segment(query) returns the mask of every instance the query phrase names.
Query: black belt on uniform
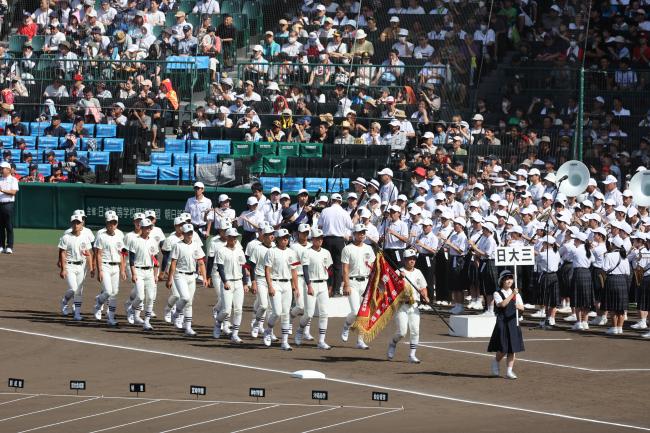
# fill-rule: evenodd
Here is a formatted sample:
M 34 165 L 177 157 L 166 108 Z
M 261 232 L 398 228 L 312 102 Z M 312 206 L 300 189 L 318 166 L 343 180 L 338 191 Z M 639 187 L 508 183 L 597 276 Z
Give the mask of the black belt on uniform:
M 363 281 L 367 280 L 368 277 L 349 277 L 349 279 L 357 281 Z
M 288 282 L 291 280 L 287 279 L 273 279 L 273 281 L 282 282 Z
M 179 271 L 180 274 L 189 275 L 193 275 L 196 273 L 192 272 L 181 272 Z
M 153 268 L 151 266 L 147 267 L 141 267 L 135 266 L 135 268 L 143 270 L 149 270 Z
M 67 264 L 76 265 L 81 265 L 84 263 L 81 261 L 67 261 Z
M 3 202 L 0 202 L 0 205 L 12 204 L 15 202 L 11 201 L 7 201 Z
M 116 265 L 120 265 L 122 263 L 118 262 L 103 262 L 103 264 L 114 266 Z
M 240 279 L 227 279 L 226 282 L 231 282 L 242 281 L 242 278 L 238 278 Z
M 323 237 L 325 238 L 343 238 L 343 236 L 327 235 L 325 236 Z
M 327 282 L 327 280 L 312 280 L 309 282 L 314 283 L 320 283 Z

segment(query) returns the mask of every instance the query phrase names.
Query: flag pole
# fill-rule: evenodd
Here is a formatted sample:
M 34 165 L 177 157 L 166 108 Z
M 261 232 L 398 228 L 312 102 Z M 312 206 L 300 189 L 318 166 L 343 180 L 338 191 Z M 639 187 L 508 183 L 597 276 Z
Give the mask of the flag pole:
M 400 267 L 396 264 L 390 256 L 385 254 L 382 248 L 378 244 L 376 241 L 370 240 L 373 245 L 378 251 L 382 252 L 384 258 L 389 264 L 392 267 L 397 271 Z M 453 334 L 456 334 L 454 330 L 448 322 L 441 314 L 430 299 L 428 304 L 436 314 L 443 322 L 449 329 Z M 400 273 L 400 277 L 406 280 L 413 288 L 413 289 L 417 290 L 417 287 L 407 276 Z

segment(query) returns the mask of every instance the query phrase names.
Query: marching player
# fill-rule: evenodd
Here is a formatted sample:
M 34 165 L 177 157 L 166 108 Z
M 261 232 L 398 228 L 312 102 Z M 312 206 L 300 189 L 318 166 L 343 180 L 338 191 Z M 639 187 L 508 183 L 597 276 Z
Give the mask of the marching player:
M 127 321 L 131 324 L 142 324 L 144 323 L 140 316 L 141 312 L 133 309 L 132 305 L 137 296 L 137 289 L 134 283 L 129 297 L 125 303 L 125 308 L 127 315 Z M 138 213 L 133 214 L 133 220 L 134 230 L 126 234 L 124 238 L 124 245 L 125 251 L 128 255 L 130 250 L 130 245 L 141 233 L 141 223 L 145 218 L 144 213 Z M 130 264 L 127 268 L 128 276 L 132 279 L 131 268 Z
M 306 337 L 308 331 L 308 327 L 314 315 L 316 301 L 318 302 L 319 316 L 319 338 L 317 348 L 327 350 L 332 349 L 325 341 L 328 321 L 327 310 L 329 299 L 328 276 L 328 271 L 333 263 L 330 252 L 322 247 L 323 241 L 323 234 L 322 230 L 316 228 L 311 231 L 312 241 L 311 247 L 304 250 L 300 259 L 303 269 L 303 273 L 302 277 L 305 283 L 302 295 L 304 299 L 304 312 L 299 323 L 299 328 L 295 336 L 295 341 L 296 345 L 300 346 L 304 337 Z
M 83 222 L 81 214 L 73 214 L 70 219 L 71 223 L 71 229 L 70 233 L 65 233 L 60 239 L 58 246 L 59 251 L 60 277 L 66 281 L 68 287 L 61 301 L 62 315 L 69 315 L 68 304 L 73 298 L 74 306 L 74 320 L 79 321 L 83 320 L 81 314 L 81 310 L 84 280 L 86 275 L 87 267 L 90 272 L 92 278 L 94 275 L 94 267 L 92 246 L 91 242 L 87 236 L 83 235 Z
M 299 298 L 296 267 L 300 264 L 296 252 L 288 248 L 290 233 L 285 229 L 278 229 L 275 234 L 276 246 L 268 251 L 264 259 L 265 275 L 272 311 L 264 335 L 264 344 L 269 347 L 272 341 L 272 330 L 279 317 L 281 321 L 282 333 L 281 349 L 286 350 L 293 350 L 288 342 L 291 304 L 292 299 L 291 294 L 293 290 L 294 297 Z
M 373 249 L 365 243 L 366 227 L 362 224 L 356 224 L 354 228 L 353 238 L 353 242 L 344 248 L 341 255 L 341 260 L 343 267 L 343 294 L 348 297 L 351 311 L 346 318 L 341 335 L 341 338 L 344 342 L 348 341 L 350 329 L 356 318 L 359 309 L 362 296 L 366 288 L 372 264 L 374 263 L 375 257 Z M 358 334 L 356 347 L 360 349 L 368 349 L 361 334 Z
M 220 338 L 223 322 L 230 319 L 232 310 L 232 320 L 233 328 L 231 336 L 231 342 L 236 343 L 242 343 L 239 333 L 242 317 L 244 294 L 248 292 L 250 278 L 246 266 L 246 258 L 242 249 L 237 246 L 238 231 L 231 227 L 226 232 L 226 236 L 227 240 L 225 245 L 217 249 L 214 264 L 222 282 L 221 287 L 221 295 L 220 310 L 216 318 L 213 333 L 213 337 L 216 339 Z
M 197 243 L 193 241 L 194 235 L 194 230 L 192 224 L 183 224 L 182 229 L 183 239 L 173 245 L 170 255 L 171 259 L 166 287 L 170 290 L 174 284 L 179 297 L 173 317 L 182 313 L 184 317 L 184 333 L 188 336 L 195 336 L 196 332 L 192 328 L 192 312 L 193 300 L 196 288 L 196 282 L 197 266 L 199 275 L 201 276 L 205 286 L 207 286 L 207 280 L 204 262 L 205 255 L 201 246 Z
M 300 264 L 296 269 L 298 277 L 298 291 L 300 294 L 299 298 L 294 299 L 294 304 L 290 314 L 291 315 L 290 332 L 291 332 L 293 319 L 304 314 L 304 293 L 306 293 L 307 288 L 303 274 L 303 268 L 304 264 Z M 311 228 L 309 224 L 303 223 L 298 226 L 297 242 L 292 242 L 290 248 L 295 251 L 300 261 L 304 252 L 313 246 L 309 240 Z M 309 323 L 305 326 L 304 339 L 309 341 L 314 339 L 310 334 L 310 325 Z
M 174 232 L 167 237 L 164 241 L 161 248 L 163 257 L 161 269 L 161 278 L 168 279 L 169 275 L 170 258 L 170 254 L 175 244 L 183 240 L 182 226 L 186 223 L 180 216 L 174 217 Z M 176 302 L 180 298 L 172 277 L 171 292 L 167 300 L 167 304 L 164 308 L 164 319 L 166 323 L 172 323 L 172 314 L 175 310 Z M 182 313 L 178 315 L 178 319 L 183 319 Z M 200 238 L 192 236 L 192 240 L 194 243 L 195 238 Z
M 128 243 L 129 254 L 129 260 L 132 278 L 132 282 L 135 284 L 136 292 L 136 297 L 133 302 L 133 307 L 139 319 L 139 313 L 142 309 L 144 304 L 145 314 L 145 318 L 143 322 L 143 330 L 148 331 L 153 330 L 150 321 L 157 293 L 158 268 L 154 268 L 154 257 L 159 251 L 158 242 L 150 236 L 151 229 L 153 225 L 149 219 L 145 218 L 140 222 L 141 234 Z
M 254 308 L 255 314 L 254 320 L 252 325 L 251 336 L 256 339 L 261 331 L 263 331 L 269 305 L 268 285 L 267 287 L 264 260 L 268 251 L 274 247 L 275 233 L 274 228 L 266 224 L 262 230 L 261 241 L 251 252 L 249 256 L 249 262 L 253 271 L 252 284 L 251 282 L 252 291 L 256 296 L 256 308 Z
M 119 279 L 126 280 L 125 259 L 123 254 L 124 244 L 124 234 L 117 228 L 118 222 L 118 217 L 116 213 L 112 212 L 107 212 L 105 216 L 106 224 L 106 230 L 98 234 L 95 241 L 97 278 L 102 288 L 101 293 L 96 297 L 95 316 L 96 320 L 101 320 L 101 308 L 108 299 L 108 316 L 107 323 L 111 326 L 116 326 L 115 316 L 116 308 L 116 298 L 119 291 Z
M 419 364 L 420 360 L 416 356 L 416 349 L 419 342 L 419 336 L 420 314 L 417 304 L 421 299 L 428 304 L 427 285 L 426 281 L 422 273 L 414 267 L 417 259 L 417 252 L 412 249 L 407 249 L 404 253 L 404 267 L 399 270 L 400 273 L 405 280 L 408 299 L 408 302 L 402 302 L 395 316 L 395 321 L 397 330 L 395 336 L 389 341 L 387 356 L 388 360 L 392 360 L 395 356 L 396 346 L 399 341 L 405 336 L 408 330 L 410 337 L 410 349 L 408 362 Z

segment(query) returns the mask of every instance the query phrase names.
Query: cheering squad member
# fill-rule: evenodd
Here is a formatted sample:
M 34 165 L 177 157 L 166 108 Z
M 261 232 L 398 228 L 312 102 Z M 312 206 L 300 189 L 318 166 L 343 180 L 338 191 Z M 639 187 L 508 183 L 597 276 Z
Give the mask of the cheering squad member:
M 605 255 L 603 261 L 603 269 L 607 275 L 603 295 L 601 298 L 601 308 L 605 311 L 612 311 L 614 315 L 613 318 L 613 326 L 607 330 L 607 334 L 614 335 L 623 334 L 624 317 L 625 311 L 628 307 L 628 290 L 630 279 L 630 266 L 623 240 L 619 237 L 615 237 L 607 242 L 607 247 L 608 251 Z
M 536 268 L 539 275 L 539 283 L 537 304 L 544 308 L 546 320 L 541 322 L 540 326 L 555 326 L 555 318 L 557 310 L 557 306 L 560 302 L 560 296 L 558 272 L 561 261 L 559 252 L 556 243 L 556 239 L 552 236 L 548 235 L 540 239 L 542 245 L 539 251 L 535 251 L 536 259 Z

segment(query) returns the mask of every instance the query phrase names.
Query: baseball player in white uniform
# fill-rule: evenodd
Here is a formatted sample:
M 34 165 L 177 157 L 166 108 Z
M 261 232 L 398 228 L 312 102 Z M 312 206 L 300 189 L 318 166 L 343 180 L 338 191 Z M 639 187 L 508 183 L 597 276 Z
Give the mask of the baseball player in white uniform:
M 329 301 L 329 292 L 332 288 L 328 286 L 329 270 L 333 263 L 330 252 L 322 247 L 323 239 L 323 233 L 321 229 L 316 228 L 311 231 L 312 241 L 312 247 L 304 250 L 300 259 L 303 270 L 303 276 L 298 278 L 303 278 L 305 287 L 302 295 L 304 302 L 305 310 L 299 322 L 299 328 L 295 336 L 295 342 L 298 346 L 302 344 L 302 339 L 306 332 L 306 328 L 310 323 L 314 315 L 316 302 L 318 302 L 319 320 L 319 338 L 317 346 L 320 349 L 328 350 L 332 348 L 325 342 L 328 320 L 327 309 Z
M 361 224 L 354 225 L 353 242 L 342 249 L 341 260 L 343 267 L 343 294 L 348 297 L 351 311 L 346 318 L 341 335 L 341 339 L 345 342 L 348 341 L 350 328 L 355 321 L 360 305 L 361 299 L 366 288 L 370 271 L 375 259 L 375 255 L 372 247 L 365 243 L 366 229 L 365 225 Z M 368 349 L 361 334 L 359 333 L 356 347 L 360 349 Z
M 99 232 L 94 244 L 95 250 L 97 276 L 98 280 L 101 285 L 102 290 L 96 298 L 94 313 L 97 320 L 101 320 L 102 307 L 108 300 L 108 317 L 107 322 L 109 326 L 116 326 L 115 316 L 120 277 L 126 281 L 125 258 L 123 253 L 124 245 L 124 234 L 117 228 L 118 222 L 118 215 L 114 212 L 108 212 L 105 214 L 106 226 L 106 230 Z
M 82 233 L 83 225 L 82 216 L 79 214 L 73 214 L 70 219 L 71 223 L 71 229 L 70 233 L 65 233 L 60 239 L 58 246 L 59 249 L 60 277 L 66 281 L 67 285 L 67 289 L 61 301 L 62 314 L 65 315 L 69 314 L 68 305 L 71 299 L 73 299 L 74 305 L 74 320 L 82 321 L 81 310 L 84 280 L 86 275 L 87 267 L 93 277 L 94 275 L 92 243 L 90 239 Z
M 239 331 L 242 319 L 244 294 L 248 292 L 249 284 L 250 279 L 246 267 L 246 258 L 242 249 L 237 247 L 238 232 L 236 228 L 231 228 L 226 231 L 227 243 L 217 249 L 214 264 L 222 281 L 220 310 L 215 321 L 213 333 L 213 338 L 220 339 L 223 322 L 231 317 L 232 311 L 232 326 L 231 342 L 236 343 L 241 343 L 242 341 L 239 336 Z
M 278 318 L 281 320 L 282 334 L 281 350 L 293 350 L 288 342 L 290 318 L 290 312 L 293 292 L 294 297 L 299 297 L 296 267 L 301 263 L 293 249 L 288 248 L 290 233 L 285 229 L 278 229 L 275 234 L 276 247 L 269 249 L 264 259 L 265 275 L 270 303 L 272 308 L 272 313 L 268 320 L 264 335 L 264 344 L 269 348 L 272 341 L 272 330 Z
M 207 211 L 206 220 L 207 224 L 207 228 L 206 233 L 211 233 L 212 227 L 217 231 L 220 227 L 219 220 L 227 220 L 232 221 L 236 219 L 236 214 L 234 209 L 230 208 L 231 200 L 229 196 L 225 194 L 220 194 L 218 198 L 219 208 L 213 208 Z
M 130 324 L 142 324 L 144 323 L 140 316 L 140 310 L 137 311 L 133 309 L 132 305 L 137 296 L 137 289 L 134 283 L 129 297 L 125 303 L 125 308 L 127 315 L 127 319 Z M 133 214 L 133 220 L 134 230 L 126 234 L 124 238 L 124 246 L 125 250 L 129 255 L 130 249 L 130 245 L 133 241 L 135 239 L 141 235 L 141 223 L 145 218 L 144 213 L 138 213 Z M 132 279 L 131 266 L 127 266 L 127 276 Z
M 194 242 L 194 229 L 192 224 L 187 223 L 182 226 L 183 239 L 173 245 L 170 255 L 170 266 L 166 285 L 169 290 L 175 285 L 179 297 L 174 314 L 172 316 L 174 321 L 177 315 L 183 312 L 184 320 L 183 326 L 185 335 L 190 336 L 195 336 L 196 332 L 192 329 L 192 312 L 193 300 L 196 288 L 196 277 L 197 273 L 202 276 L 202 280 L 207 286 L 207 280 L 204 261 L 205 255 L 200 244 Z
M 389 360 L 393 359 L 395 354 L 397 343 L 405 336 L 408 330 L 410 337 L 410 349 L 408 361 L 411 363 L 421 363 L 416 356 L 416 349 L 419 342 L 419 336 L 420 314 L 418 307 L 418 303 L 422 298 L 428 305 L 427 285 L 426 280 L 420 270 L 415 268 L 415 264 L 417 259 L 417 252 L 412 249 L 407 249 L 404 253 L 404 267 L 399 270 L 400 274 L 405 278 L 405 293 L 408 300 L 402 302 L 395 316 L 395 321 L 397 330 L 394 336 L 389 342 L 387 356 Z
M 171 251 L 174 245 L 183 240 L 182 226 L 187 223 L 180 216 L 174 217 L 174 232 L 167 237 L 164 241 L 161 248 L 162 254 L 163 256 L 161 268 L 161 278 L 168 280 L 169 275 L 170 257 Z M 178 292 L 172 277 L 172 284 L 170 290 L 170 294 L 167 300 L 167 304 L 164 308 L 164 321 L 167 323 L 172 323 L 172 313 L 175 312 L 176 304 L 179 298 Z M 182 312 L 177 316 L 181 323 L 184 318 Z M 193 235 L 192 240 L 194 242 L 196 238 L 200 239 L 200 237 L 194 237 Z
M 265 266 L 264 262 L 267 252 L 274 247 L 275 231 L 270 225 L 264 225 L 261 231 L 261 242 L 254 247 L 249 255 L 249 262 L 253 270 L 251 287 L 252 291 L 256 296 L 255 306 L 254 307 L 255 315 L 251 331 L 251 336 L 256 339 L 260 332 L 264 330 L 264 326 L 269 306 L 268 286 L 266 280 Z M 252 244 L 255 241 L 251 241 L 247 246 Z
M 298 277 L 298 291 L 301 295 L 296 299 L 294 299 L 294 305 L 291 310 L 290 315 L 290 335 L 293 328 L 293 319 L 304 314 L 304 294 L 307 288 L 303 275 L 303 268 L 301 263 L 296 269 Z M 299 260 L 306 249 L 310 249 L 312 245 L 309 241 L 311 227 L 309 224 L 303 223 L 298 226 L 297 242 L 291 242 L 290 248 L 294 250 Z M 306 340 L 313 340 L 313 338 L 309 332 L 309 324 L 305 327 L 305 331 L 303 337 Z
M 129 252 L 129 261 L 131 270 L 132 280 L 136 288 L 136 297 L 133 302 L 133 309 L 137 312 L 141 311 L 144 305 L 145 313 L 145 318 L 143 322 L 143 329 L 147 331 L 153 330 L 150 321 L 157 293 L 158 268 L 154 267 L 154 260 L 159 251 L 158 242 L 150 236 L 151 229 L 153 225 L 150 220 L 145 218 L 140 222 L 141 234 L 130 242 L 128 246 Z

